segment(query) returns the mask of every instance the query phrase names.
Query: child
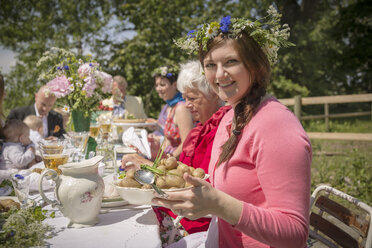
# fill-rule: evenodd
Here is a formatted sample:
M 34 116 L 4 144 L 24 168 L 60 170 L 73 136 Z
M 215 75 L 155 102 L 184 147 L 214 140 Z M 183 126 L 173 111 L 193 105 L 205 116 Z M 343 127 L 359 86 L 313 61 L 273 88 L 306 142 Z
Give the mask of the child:
M 30 167 L 36 163 L 41 161 L 41 158 L 39 156 L 35 157 L 35 148 L 32 143 L 29 137 L 30 132 L 30 128 L 26 124 L 21 121 L 16 119 L 12 119 L 7 121 L 3 129 L 3 132 L 5 139 L 1 156 L 1 159 L 3 162 L 0 169 L 8 169 L 12 168 L 21 169 L 26 169 Z
M 43 138 L 43 123 L 41 118 L 40 118 L 35 115 L 28 115 L 23 121 L 30 129 L 30 136 L 29 136 L 32 142 L 35 146 L 37 149 L 39 145 L 39 143 Z

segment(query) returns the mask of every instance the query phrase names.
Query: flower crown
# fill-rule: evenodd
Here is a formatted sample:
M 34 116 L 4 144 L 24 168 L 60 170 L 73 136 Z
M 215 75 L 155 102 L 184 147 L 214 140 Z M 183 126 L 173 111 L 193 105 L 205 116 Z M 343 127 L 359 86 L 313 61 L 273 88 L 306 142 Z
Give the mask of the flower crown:
M 189 31 L 186 37 L 183 37 L 175 41 L 175 44 L 182 49 L 187 50 L 189 54 L 197 54 L 201 46 L 203 50 L 207 50 L 207 46 L 208 42 L 219 35 L 226 35 L 230 38 L 237 38 L 241 37 L 243 32 L 245 32 L 251 36 L 260 46 L 269 60 L 271 64 L 275 64 L 277 61 L 277 52 L 281 46 L 282 47 L 294 46 L 294 44 L 288 41 L 290 28 L 287 24 L 281 25 L 280 24 L 281 13 L 280 15 L 272 5 L 267 11 L 268 15 L 260 19 L 253 22 L 250 20 L 242 18 L 231 18 L 231 16 L 223 17 L 220 22 L 212 22 L 208 24 L 204 24 L 201 28 Z
M 158 75 L 169 78 L 173 77 L 177 77 L 177 76 L 179 72 L 179 67 L 177 66 L 164 66 L 162 67 L 156 68 L 153 72 L 153 76 L 158 76 Z

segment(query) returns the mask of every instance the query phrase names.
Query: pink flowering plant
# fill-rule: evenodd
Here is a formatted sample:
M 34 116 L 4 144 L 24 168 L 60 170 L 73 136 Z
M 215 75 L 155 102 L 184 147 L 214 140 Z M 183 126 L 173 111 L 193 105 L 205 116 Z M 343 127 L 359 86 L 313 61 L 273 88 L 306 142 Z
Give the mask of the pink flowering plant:
M 74 110 L 81 111 L 87 116 L 93 111 L 97 110 L 100 101 L 108 97 L 111 90 L 112 76 L 102 71 L 99 64 L 95 61 L 94 61 L 90 55 L 79 58 L 72 52 L 59 48 L 53 48 L 49 51 L 45 52 L 36 65 L 40 70 L 39 81 L 46 83 L 47 87 L 45 94 L 53 94 L 57 97 L 57 101 L 64 109 L 67 112 Z

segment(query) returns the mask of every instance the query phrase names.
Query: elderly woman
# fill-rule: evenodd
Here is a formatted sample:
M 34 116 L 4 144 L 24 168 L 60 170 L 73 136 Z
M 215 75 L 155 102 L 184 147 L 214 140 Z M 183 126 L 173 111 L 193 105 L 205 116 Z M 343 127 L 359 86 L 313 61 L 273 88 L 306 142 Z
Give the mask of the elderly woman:
M 183 65 L 178 82 L 178 89 L 183 95 L 186 101 L 186 106 L 192 114 L 194 120 L 199 122 L 195 128 L 191 130 L 184 143 L 181 155 L 180 156 L 180 161 L 196 168 L 203 168 L 207 173 L 210 158 L 210 154 L 216 130 L 220 120 L 227 111 L 231 108 L 230 106 L 221 108 L 224 104 L 222 100 L 214 92 L 207 83 L 204 75 L 203 74 L 203 69 L 199 61 L 192 61 Z
M 181 66 L 181 71 L 178 78 L 177 87 L 182 94 L 186 101 L 185 106 L 191 112 L 193 120 L 199 123 L 189 133 L 184 142 L 180 156 L 180 161 L 196 168 L 202 167 L 207 173 L 209 160 L 206 158 L 210 156 L 210 149 L 212 145 L 215 131 L 215 129 L 218 125 L 219 121 L 222 117 L 231 107 L 228 106 L 221 108 L 224 104 L 207 83 L 203 74 L 203 70 L 199 61 L 191 61 Z M 127 169 L 133 166 L 139 168 L 140 164 L 147 164 L 152 165 L 152 161 L 148 160 L 137 154 L 129 154 L 122 157 L 122 168 Z M 131 166 L 126 166 L 126 162 L 131 162 Z M 205 152 L 209 149 L 209 154 Z
M 192 114 L 193 120 L 199 122 L 196 127 L 191 130 L 184 142 L 182 152 L 179 160 L 184 163 L 195 168 L 202 168 L 208 173 L 208 166 L 211 154 L 212 145 L 219 122 L 226 112 L 231 108 L 230 106 L 222 107 L 224 104 L 209 86 L 203 74 L 203 70 L 199 61 L 191 61 L 181 66 L 181 71 L 178 78 L 177 87 L 182 94 L 186 101 L 186 106 Z M 202 218 L 192 221 L 185 218 L 181 220 L 182 227 L 189 233 L 193 233 L 206 230 L 208 229 L 210 219 Z M 132 162 L 138 168 L 140 164 L 152 164 L 152 162 L 137 154 L 130 154 L 124 156 L 122 160 L 122 168 L 128 169 L 127 162 Z M 161 208 L 154 209 L 160 221 L 164 227 L 168 215 L 174 218 L 175 216 L 169 209 Z M 162 236 L 163 242 L 167 241 Z

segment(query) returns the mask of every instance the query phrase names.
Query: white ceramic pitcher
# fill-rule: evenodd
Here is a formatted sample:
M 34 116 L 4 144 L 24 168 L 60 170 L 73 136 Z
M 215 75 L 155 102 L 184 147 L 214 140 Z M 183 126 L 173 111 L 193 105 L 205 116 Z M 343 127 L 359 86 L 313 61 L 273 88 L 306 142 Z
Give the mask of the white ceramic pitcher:
M 98 173 L 98 164 L 103 158 L 103 156 L 97 156 L 90 159 L 75 163 L 69 163 L 59 166 L 62 172 L 62 175 L 58 175 L 55 170 L 48 169 L 43 172 L 39 180 L 39 191 L 44 201 L 59 209 L 70 221 L 67 227 L 77 227 L 77 228 L 95 225 L 98 221 L 97 217 L 101 206 L 104 189 L 104 184 L 103 180 Z M 51 179 L 56 183 L 55 194 L 57 199 L 52 201 L 44 194 L 42 186 L 42 181 L 44 177 Z

